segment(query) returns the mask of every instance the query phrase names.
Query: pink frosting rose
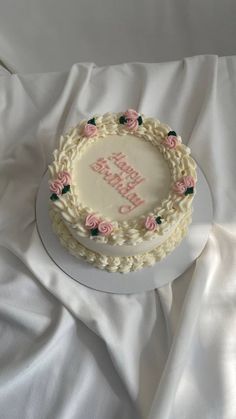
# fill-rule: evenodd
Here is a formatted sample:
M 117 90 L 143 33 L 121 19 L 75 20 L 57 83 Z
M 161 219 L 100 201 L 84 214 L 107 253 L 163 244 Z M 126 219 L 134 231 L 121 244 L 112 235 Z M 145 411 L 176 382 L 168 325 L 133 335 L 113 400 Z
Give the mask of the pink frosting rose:
M 174 186 L 174 192 L 180 195 L 184 194 L 187 188 L 186 187 L 186 186 L 182 180 L 178 181 L 177 181 Z
M 124 125 L 126 129 L 130 131 L 134 131 L 138 128 L 139 124 L 138 122 L 139 114 L 138 112 L 132 109 L 128 109 L 124 114 L 123 116 L 125 117 L 126 121 Z
M 58 179 L 55 180 L 50 182 L 50 190 L 57 195 L 60 195 L 62 191 L 63 187 L 63 183 Z
M 124 114 L 124 115 L 126 119 L 130 119 L 133 120 L 133 119 L 137 120 L 139 116 L 139 113 L 136 111 L 132 109 L 128 109 Z
M 138 125 L 138 120 L 136 119 L 128 119 L 126 123 L 125 124 L 125 128 L 130 131 L 135 131 L 138 127 L 139 123 Z
M 96 126 L 92 124 L 87 123 L 84 128 L 83 133 L 84 136 L 89 137 L 94 137 L 96 135 L 98 131 Z
M 194 187 L 195 185 L 195 181 L 193 177 L 191 176 L 186 176 L 182 178 L 182 182 L 183 181 L 186 188 L 186 189 L 189 188 Z
M 95 214 L 91 214 L 87 215 L 87 216 L 85 220 L 85 225 L 88 229 L 92 229 L 97 228 L 100 220 L 99 219 Z
M 98 229 L 100 233 L 104 236 L 110 235 L 113 230 L 113 226 L 111 222 L 105 221 L 101 221 L 98 225 Z
M 145 226 L 147 230 L 154 231 L 156 229 L 157 225 L 155 218 L 152 216 L 148 216 L 145 221 Z
M 61 171 L 63 172 L 59 172 L 58 175 L 58 179 L 63 185 L 67 185 L 71 183 L 70 182 L 71 178 L 69 173 L 65 171 Z
M 178 140 L 176 136 L 172 135 L 167 135 L 169 136 L 166 136 L 163 142 L 165 146 L 169 148 L 170 149 L 175 149 L 178 143 Z

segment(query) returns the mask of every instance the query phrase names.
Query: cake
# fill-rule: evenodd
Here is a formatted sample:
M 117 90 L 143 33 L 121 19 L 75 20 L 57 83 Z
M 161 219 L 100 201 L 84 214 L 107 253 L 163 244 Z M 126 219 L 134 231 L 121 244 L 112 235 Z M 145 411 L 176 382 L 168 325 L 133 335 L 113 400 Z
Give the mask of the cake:
M 89 120 L 83 120 L 60 139 L 58 148 L 53 153 L 53 162 L 49 165 L 50 213 L 53 229 L 63 245 L 70 253 L 79 258 L 78 264 L 82 258 L 96 267 L 111 272 L 131 272 L 155 264 L 176 248 L 186 234 L 192 217 L 192 203 L 196 190 L 196 163 L 190 155 L 190 149 L 182 143 L 181 137 L 167 125 L 154 118 L 148 117 L 132 109 L 123 112 L 92 116 Z

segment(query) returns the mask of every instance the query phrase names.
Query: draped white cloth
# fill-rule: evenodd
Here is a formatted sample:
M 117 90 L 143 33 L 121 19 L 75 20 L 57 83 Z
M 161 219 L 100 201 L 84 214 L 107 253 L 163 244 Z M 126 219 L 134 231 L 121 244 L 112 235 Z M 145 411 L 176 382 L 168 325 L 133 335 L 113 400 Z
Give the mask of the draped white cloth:
M 235 161 L 236 149 L 236 61 L 235 57 L 199 56 L 182 61 L 160 64 L 126 64 L 101 68 L 91 64 L 75 64 L 69 72 L 11 76 L 0 72 L 0 317 L 0 419 L 147 419 L 234 419 L 236 415 L 236 263 L 236 198 L 235 191 L 236 169 Z M 172 283 L 150 292 L 134 295 L 113 295 L 95 291 L 75 282 L 54 265 L 41 244 L 35 224 L 35 201 L 39 184 L 50 160 L 59 135 L 77 123 L 78 119 L 109 111 L 121 111 L 130 107 L 169 123 L 191 147 L 193 154 L 205 173 L 213 194 L 214 206 L 214 225 L 206 247 L 192 267 Z

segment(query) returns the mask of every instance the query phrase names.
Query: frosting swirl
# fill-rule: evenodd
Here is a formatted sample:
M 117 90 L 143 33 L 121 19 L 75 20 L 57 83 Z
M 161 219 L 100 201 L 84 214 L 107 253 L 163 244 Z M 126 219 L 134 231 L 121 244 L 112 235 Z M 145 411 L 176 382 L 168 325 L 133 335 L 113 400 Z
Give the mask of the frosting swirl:
M 132 109 L 128 109 L 124 114 L 125 120 L 125 124 L 124 124 L 126 129 L 130 131 L 136 131 L 139 125 L 138 120 L 139 116 L 138 112 Z
M 183 181 L 181 180 L 179 181 L 177 181 L 174 185 L 174 192 L 175 192 L 180 195 L 184 194 L 185 190 L 186 192 L 186 187 Z
M 178 140 L 176 136 L 174 135 L 167 135 L 164 140 L 163 143 L 167 148 L 171 149 L 175 149 L 178 144 Z
M 113 230 L 113 226 L 111 222 L 105 221 L 103 221 L 98 224 L 98 229 L 101 234 L 105 236 L 110 235 Z
M 135 131 L 138 127 L 139 123 L 138 125 L 138 120 L 132 119 L 128 119 L 126 123 L 125 124 L 125 128 L 130 131 Z
M 63 185 L 68 185 L 70 183 L 71 179 L 70 174 L 66 171 L 61 171 L 63 172 L 59 172 L 57 178 Z
M 154 231 L 156 229 L 157 225 L 155 218 L 152 216 L 148 216 L 145 221 L 145 225 L 146 229 L 150 231 Z
M 50 187 L 49 187 L 51 192 L 55 193 L 56 195 L 60 195 L 62 191 L 64 185 L 63 184 L 59 179 L 54 180 L 50 181 Z
M 186 192 L 188 188 L 193 188 L 195 185 L 195 181 L 193 177 L 191 176 L 185 176 L 180 179 L 180 180 L 175 183 L 173 188 L 176 193 L 180 195 L 182 195 Z
M 85 220 L 85 226 L 89 229 L 93 229 L 98 227 L 99 222 L 99 218 L 94 214 L 91 214 L 87 215 L 87 216 Z
M 132 109 L 128 109 L 124 114 L 125 118 L 129 120 L 129 119 L 132 120 L 137 120 L 139 116 L 139 113 L 136 111 Z
M 84 127 L 84 128 L 83 132 L 84 136 L 88 137 L 92 137 L 96 136 L 98 131 L 96 125 L 90 124 L 91 123 L 87 123 Z
M 186 188 L 190 188 L 195 186 L 195 181 L 193 177 L 191 176 L 186 176 L 182 178 L 182 180 L 184 183 L 186 187 Z

